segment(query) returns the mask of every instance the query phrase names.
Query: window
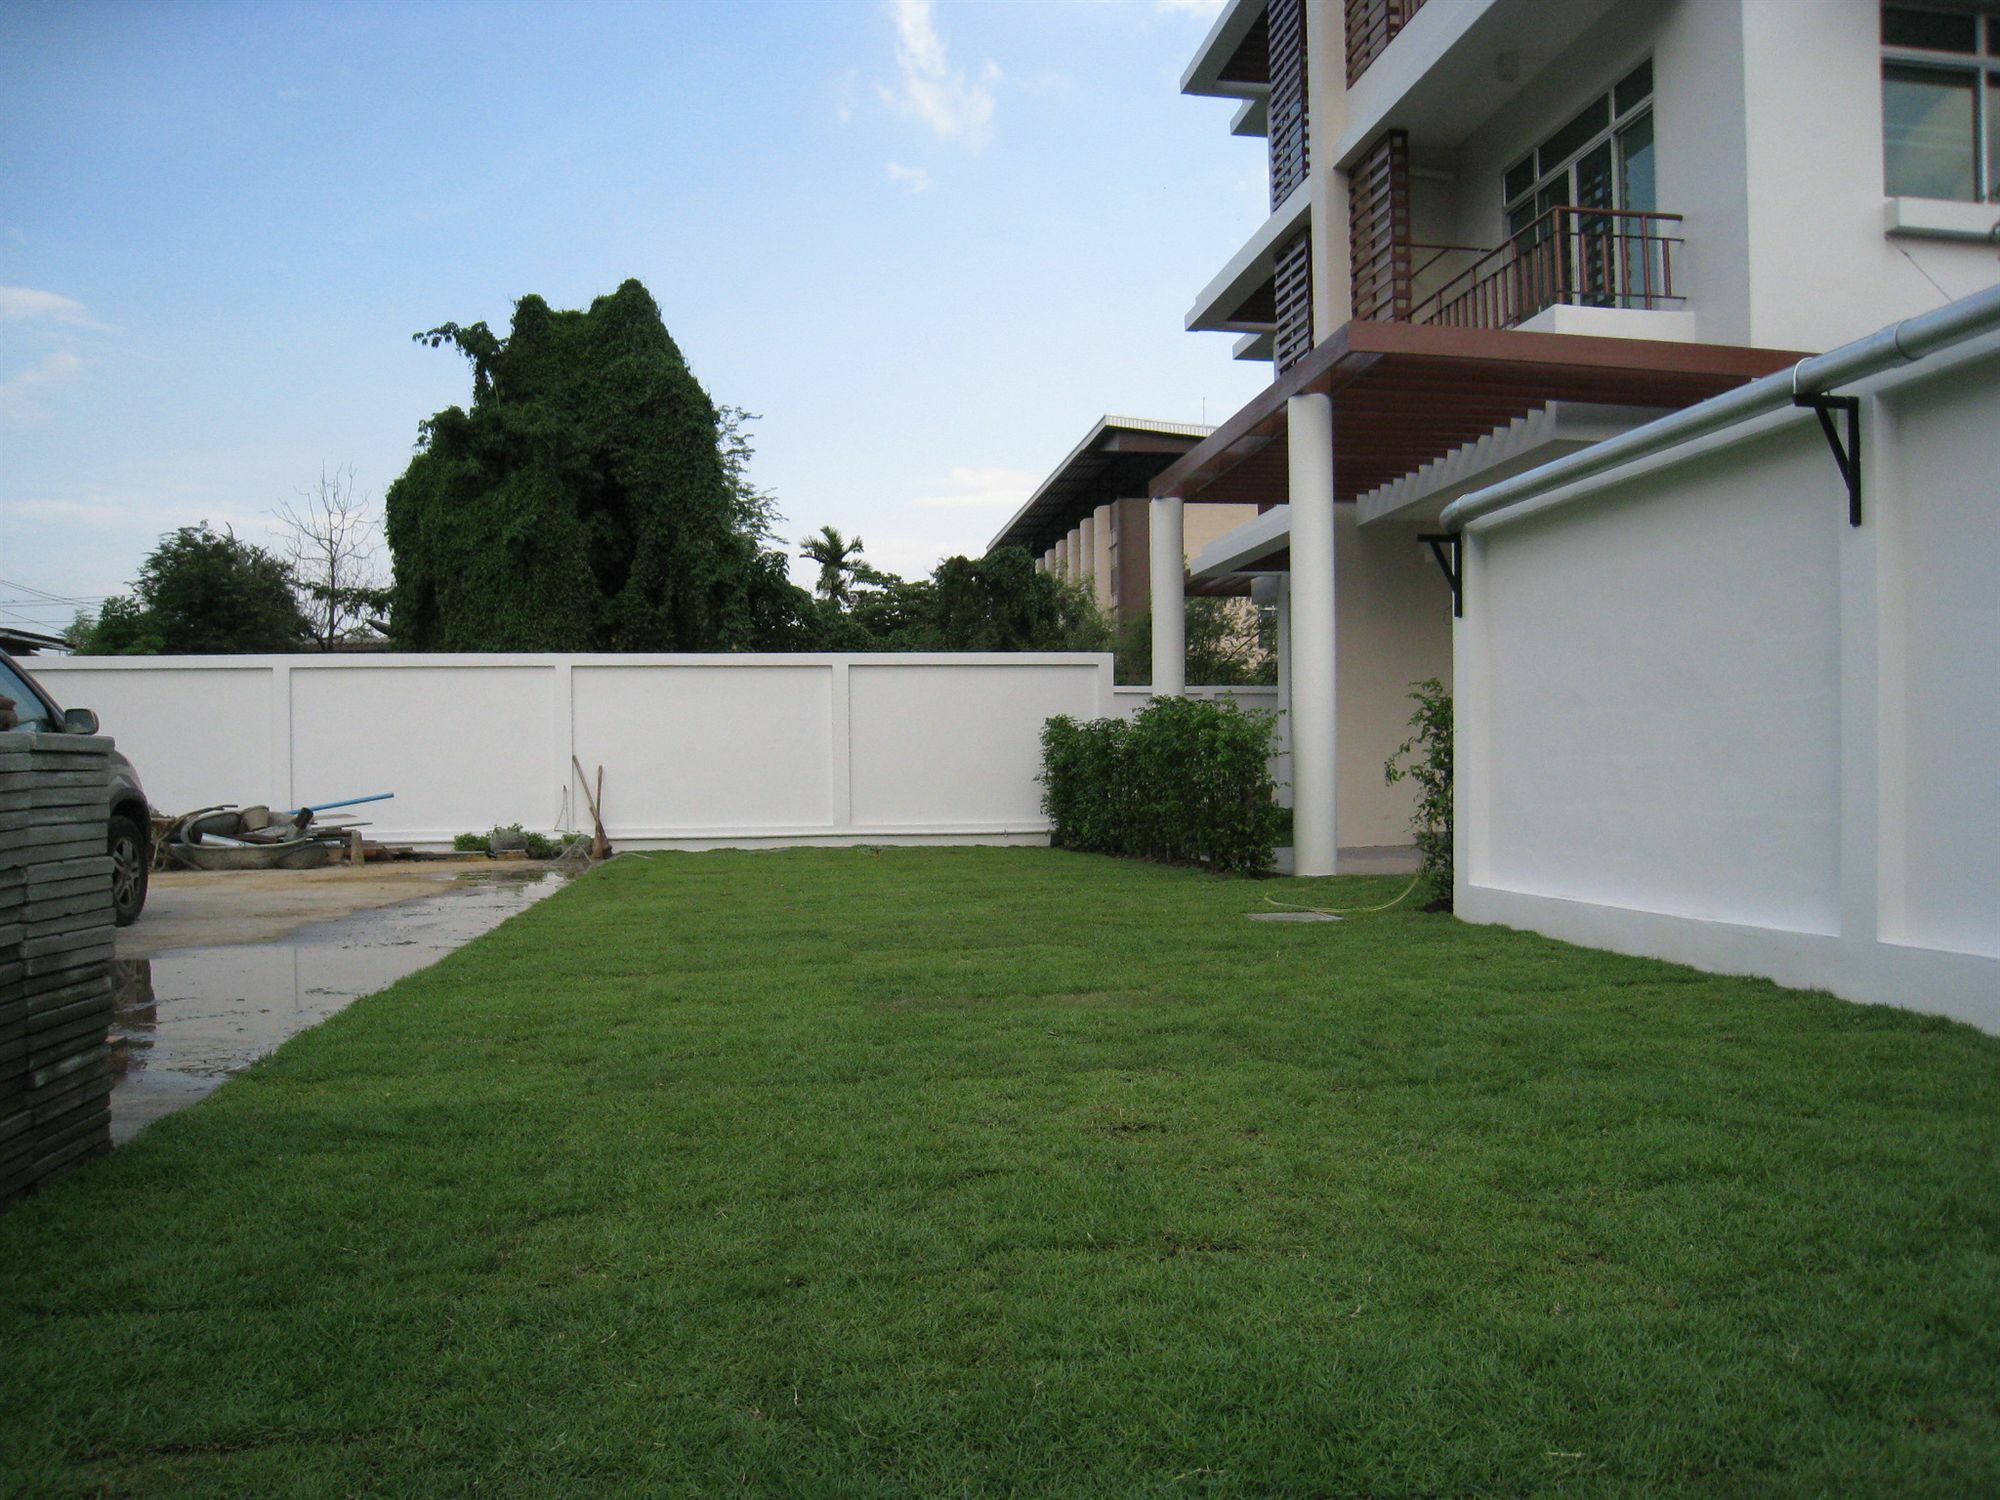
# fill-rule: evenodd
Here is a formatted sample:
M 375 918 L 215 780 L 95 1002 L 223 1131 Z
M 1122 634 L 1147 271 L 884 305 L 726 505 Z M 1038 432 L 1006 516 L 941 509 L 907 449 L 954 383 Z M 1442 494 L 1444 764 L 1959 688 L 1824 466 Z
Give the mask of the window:
M 1885 189 L 1888 195 L 1967 201 L 2000 201 L 2000 44 L 2000 11 L 1884 4 L 1881 19 Z
M 1650 60 L 1637 66 L 1610 91 L 1598 97 L 1505 174 L 1503 189 L 1509 234 L 1519 234 L 1558 206 L 1650 212 L 1656 209 L 1653 148 L 1652 69 Z
M 1523 317 L 1556 301 L 1603 307 L 1651 307 L 1673 300 L 1663 247 L 1654 237 L 1650 215 L 1657 211 L 1652 63 L 1648 59 L 1598 96 L 1503 175 L 1503 193 L 1507 230 L 1514 249 L 1514 295 Z

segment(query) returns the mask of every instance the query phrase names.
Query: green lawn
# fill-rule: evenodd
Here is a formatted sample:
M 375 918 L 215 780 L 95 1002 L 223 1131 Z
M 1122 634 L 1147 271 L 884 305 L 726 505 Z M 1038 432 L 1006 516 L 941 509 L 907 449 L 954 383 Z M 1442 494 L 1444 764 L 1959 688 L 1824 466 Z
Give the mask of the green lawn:
M 1397 910 L 1328 926 L 1248 923 L 1266 896 L 1357 905 L 1393 896 L 1402 881 L 1250 882 L 1036 849 L 666 855 L 618 860 L 443 962 L 309 1032 L 205 1102 L 0 1217 L 0 1467 L 18 1494 L 1071 1494 L 1992 1494 L 2000 1491 L 2000 1043 L 1954 1025 Z

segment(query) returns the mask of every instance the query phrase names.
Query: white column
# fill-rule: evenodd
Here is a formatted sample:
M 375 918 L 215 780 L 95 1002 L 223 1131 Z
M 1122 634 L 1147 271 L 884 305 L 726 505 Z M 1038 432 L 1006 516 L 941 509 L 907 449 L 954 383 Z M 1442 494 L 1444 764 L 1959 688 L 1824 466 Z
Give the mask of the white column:
M 1063 570 L 1066 581 L 1075 582 L 1079 575 L 1079 539 L 1077 530 L 1073 529 L 1065 535 L 1063 545 Z
M 1292 684 L 1292 618 L 1290 581 L 1287 575 L 1277 575 L 1275 597 L 1278 728 L 1276 737 L 1286 776 L 1278 795 L 1280 803 L 1287 806 L 1292 805 L 1295 776 L 1292 757 L 1291 706 Z
M 1096 586 L 1093 579 L 1096 545 L 1096 525 L 1094 516 L 1087 515 L 1079 521 L 1077 531 L 1078 560 L 1077 581 L 1090 583 L 1093 592 Z
M 1290 671 L 1295 872 L 1302 877 L 1334 874 L 1337 854 L 1335 791 L 1336 767 L 1335 542 L 1333 429 L 1330 397 L 1313 394 L 1290 397 L 1287 401 L 1291 572 Z
M 1152 498 L 1149 505 L 1149 535 L 1153 694 L 1176 697 L 1185 695 L 1185 583 L 1184 506 L 1181 497 Z
M 1113 601 L 1111 556 L 1114 519 L 1113 506 L 1106 504 L 1097 508 L 1093 514 L 1093 550 L 1090 565 L 1094 581 L 1094 595 L 1101 609 L 1110 610 Z

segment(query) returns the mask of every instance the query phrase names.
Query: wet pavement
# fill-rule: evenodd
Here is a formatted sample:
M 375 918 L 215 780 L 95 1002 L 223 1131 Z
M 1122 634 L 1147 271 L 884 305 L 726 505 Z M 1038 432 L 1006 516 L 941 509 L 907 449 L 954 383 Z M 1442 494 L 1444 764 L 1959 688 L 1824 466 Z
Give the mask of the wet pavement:
M 110 1095 L 113 1146 L 125 1144 L 146 1125 L 205 1096 L 260 1056 L 354 1001 L 430 964 L 559 889 L 571 877 L 564 871 L 539 868 L 529 871 L 460 874 L 440 891 L 288 931 L 268 941 L 176 949 L 115 961 L 116 1007 L 112 1027 L 114 1060 L 122 1050 L 124 1071 Z

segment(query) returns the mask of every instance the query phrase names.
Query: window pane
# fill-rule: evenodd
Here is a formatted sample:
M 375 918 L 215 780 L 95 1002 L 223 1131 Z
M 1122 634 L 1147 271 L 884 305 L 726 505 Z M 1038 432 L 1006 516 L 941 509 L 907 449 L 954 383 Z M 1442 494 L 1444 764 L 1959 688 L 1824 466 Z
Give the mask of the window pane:
M 1606 141 L 1579 160 L 1575 169 L 1575 205 L 1587 208 L 1609 208 L 1614 206 L 1613 148 L 1611 141 Z
M 1968 200 L 1977 198 L 1975 111 L 1976 73 L 1901 64 L 1885 64 L 1883 89 L 1885 186 L 1888 195 Z
M 1652 65 L 1649 59 L 1619 82 L 1614 91 L 1616 113 L 1622 116 L 1651 96 L 1653 90 Z
M 1658 209 L 1655 186 L 1654 127 L 1653 115 L 1648 111 L 1620 132 L 1621 182 L 1621 207 L 1638 212 L 1654 212 Z
M 1609 126 L 1609 96 L 1600 96 L 1541 146 L 1539 153 L 1540 175 L 1546 177 L 1561 166 L 1594 136 Z
M 1977 51 L 1976 36 L 1977 20 L 1974 16 L 1896 6 L 1885 6 L 1882 15 L 1882 37 L 1886 45 L 1969 53 Z
M 1518 163 L 1505 174 L 1504 185 L 1504 202 L 1511 203 L 1531 189 L 1535 181 L 1534 160 L 1532 156 Z

